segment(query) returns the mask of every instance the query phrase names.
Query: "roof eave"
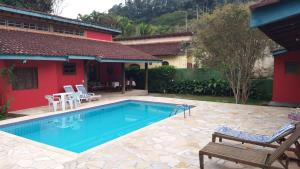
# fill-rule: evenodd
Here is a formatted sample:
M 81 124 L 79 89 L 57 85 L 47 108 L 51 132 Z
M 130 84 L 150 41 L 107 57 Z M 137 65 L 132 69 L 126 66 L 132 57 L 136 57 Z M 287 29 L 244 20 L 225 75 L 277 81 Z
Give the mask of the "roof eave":
M 289 51 L 284 48 L 283 48 L 281 49 L 280 49 L 273 51 L 272 52 L 273 57 L 276 57 L 281 56 L 287 53 Z
M 0 54 L 0 60 L 30 60 L 49 61 L 59 61 L 78 60 L 94 60 L 100 62 L 106 62 L 125 63 L 158 63 L 162 62 L 162 60 L 156 59 L 119 59 L 107 58 L 100 56 L 80 56 L 76 55 L 60 56 L 53 56 L 37 55 L 33 55 L 13 54 Z
M 254 9 L 251 12 L 250 26 L 253 27 L 259 27 L 278 21 L 291 17 L 295 15 L 300 14 L 300 1 L 280 1 L 280 2 Z

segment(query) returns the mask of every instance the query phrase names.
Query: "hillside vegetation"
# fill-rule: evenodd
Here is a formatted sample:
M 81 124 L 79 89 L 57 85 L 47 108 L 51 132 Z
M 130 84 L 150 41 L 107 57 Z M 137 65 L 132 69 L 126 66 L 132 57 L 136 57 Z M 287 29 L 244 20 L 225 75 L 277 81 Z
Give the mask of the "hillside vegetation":
M 123 4 L 119 4 L 115 5 L 106 13 L 102 13 L 95 11 L 88 15 L 78 15 L 78 19 L 83 21 L 111 27 L 121 29 L 123 32 L 122 36 L 136 36 L 166 33 L 184 31 L 190 31 L 192 21 L 200 18 L 203 13 L 211 12 L 212 11 L 219 6 L 229 3 L 246 3 L 251 0 L 128 0 Z

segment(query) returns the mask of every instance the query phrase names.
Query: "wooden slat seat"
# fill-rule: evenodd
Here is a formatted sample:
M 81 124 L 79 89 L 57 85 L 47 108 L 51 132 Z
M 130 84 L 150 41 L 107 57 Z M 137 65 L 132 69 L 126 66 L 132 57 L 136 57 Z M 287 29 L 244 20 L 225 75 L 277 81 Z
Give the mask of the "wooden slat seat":
M 244 164 L 253 166 L 260 167 L 266 166 L 265 163 L 269 155 L 268 151 L 252 149 L 241 147 L 237 147 L 235 146 L 222 144 L 210 142 L 210 143 L 205 146 L 199 153 L 205 155 L 222 159 L 230 161 Z M 274 167 L 274 169 L 279 169 L 279 167 Z
M 210 143 L 205 146 L 200 152 L 206 155 L 221 158 L 225 157 L 228 158 L 227 160 L 244 163 L 260 164 L 264 165 L 267 158 L 269 154 L 267 151 L 260 151 L 258 150 L 245 148 L 222 144 L 210 142 Z

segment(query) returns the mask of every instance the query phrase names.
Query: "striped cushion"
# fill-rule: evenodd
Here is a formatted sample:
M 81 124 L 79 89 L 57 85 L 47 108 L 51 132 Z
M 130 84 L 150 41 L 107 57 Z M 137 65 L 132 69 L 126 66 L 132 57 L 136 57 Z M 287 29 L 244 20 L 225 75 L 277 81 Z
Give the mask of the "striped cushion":
M 225 127 L 221 127 L 219 128 L 214 132 L 218 133 L 242 139 L 252 141 L 264 143 L 271 143 L 275 141 L 283 135 L 291 130 L 295 128 L 295 125 L 291 123 L 288 124 L 284 126 L 273 134 L 272 136 L 262 135 L 256 134 L 252 134 L 247 132 L 231 129 L 233 128 Z

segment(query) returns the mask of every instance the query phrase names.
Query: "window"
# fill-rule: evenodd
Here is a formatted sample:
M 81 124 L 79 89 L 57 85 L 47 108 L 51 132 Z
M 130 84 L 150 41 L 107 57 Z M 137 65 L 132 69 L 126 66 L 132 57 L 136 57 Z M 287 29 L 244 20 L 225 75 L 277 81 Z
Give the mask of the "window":
M 0 25 L 6 25 L 6 20 L 1 18 L 0 19 Z
M 73 35 L 84 36 L 84 32 L 81 30 L 69 29 L 58 27 L 54 27 L 54 30 L 52 31 L 59 33 L 68 34 Z
M 36 68 L 15 68 L 14 71 L 15 78 L 15 82 L 13 85 L 13 90 L 33 89 L 37 89 L 38 87 L 38 69 Z
M 29 29 L 36 29 L 36 25 L 34 24 L 29 24 Z
M 285 65 L 285 73 L 288 74 L 298 74 L 299 70 L 299 64 L 296 62 L 286 62 Z
M 63 66 L 63 74 L 68 75 L 72 75 L 76 74 L 76 64 L 74 63 L 64 63 Z
M 29 29 L 30 28 L 30 24 L 26 23 L 24 23 L 23 26 L 24 28 Z
M 8 26 L 15 26 L 15 21 L 11 20 L 8 20 Z
M 37 25 L 36 28 L 37 30 L 48 31 L 50 29 L 46 26 L 42 25 Z
M 165 61 L 163 61 L 162 64 L 164 66 L 168 66 L 169 64 L 169 62 Z

